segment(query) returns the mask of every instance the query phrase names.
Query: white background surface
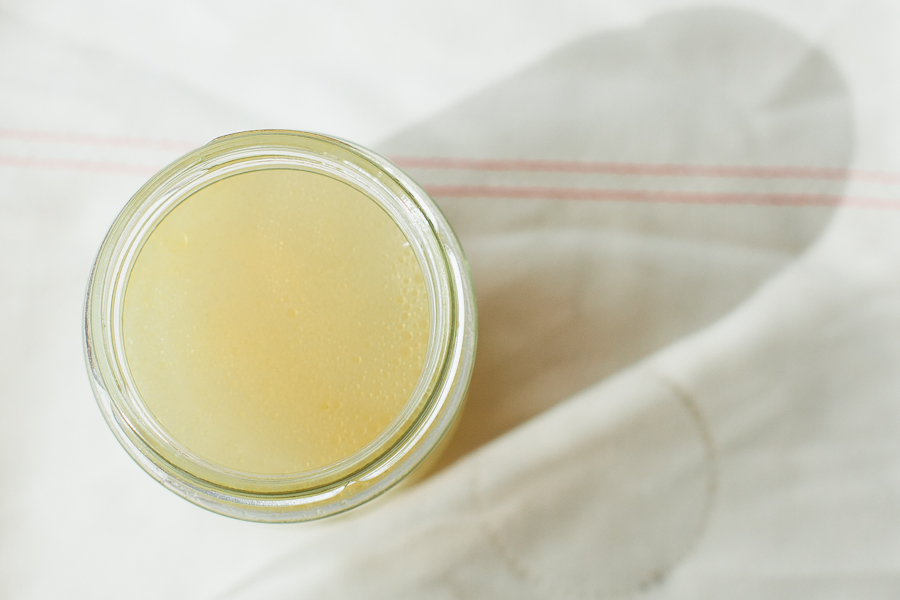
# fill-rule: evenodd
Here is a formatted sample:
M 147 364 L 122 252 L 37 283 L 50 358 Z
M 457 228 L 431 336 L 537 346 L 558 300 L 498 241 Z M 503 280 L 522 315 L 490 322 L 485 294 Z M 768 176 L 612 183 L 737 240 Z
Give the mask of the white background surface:
M 229 3 L 221 2 L 33 2 L 0 4 L 0 579 L 0 594 L 10 598 L 384 597 L 896 598 L 900 589 L 900 181 L 900 7 L 888 1 L 729 2 L 726 21 L 778 32 L 758 45 L 777 49 L 742 63 L 724 48 L 674 60 L 697 78 L 653 96 L 656 70 L 706 17 L 684 2 Z M 266 527 L 205 513 L 163 489 L 134 465 L 106 429 L 86 382 L 80 340 L 82 294 L 94 253 L 118 209 L 154 171 L 185 151 L 223 133 L 267 126 L 326 132 L 402 155 L 617 161 L 615 145 L 573 150 L 560 135 L 537 156 L 526 140 L 592 125 L 560 129 L 555 118 L 594 110 L 527 97 L 510 106 L 491 104 L 532 64 L 539 87 L 558 62 L 545 57 L 585 37 L 615 32 L 647 41 L 666 27 L 674 38 L 622 67 L 622 78 L 603 75 L 591 101 L 622 125 L 631 163 L 852 168 L 847 177 L 617 176 L 447 168 L 410 169 L 426 185 L 504 186 L 706 192 L 846 196 L 846 208 L 748 206 L 748 197 L 676 203 L 478 197 L 439 197 L 468 251 L 482 308 L 482 338 L 470 420 L 451 459 L 474 450 L 432 479 L 355 517 L 324 523 Z M 722 85 L 772 73 L 772 82 L 735 90 L 807 89 L 792 66 L 814 49 L 841 75 L 842 88 L 759 98 L 717 95 Z M 687 88 L 725 116 L 692 146 L 666 128 L 669 121 L 704 126 L 705 105 L 695 113 L 665 102 Z M 640 126 L 647 97 L 670 144 L 664 148 Z M 817 135 L 836 127 L 835 115 L 846 119 L 849 137 Z M 520 138 L 508 133 L 522 115 L 531 119 Z M 707 78 L 704 64 L 722 67 Z

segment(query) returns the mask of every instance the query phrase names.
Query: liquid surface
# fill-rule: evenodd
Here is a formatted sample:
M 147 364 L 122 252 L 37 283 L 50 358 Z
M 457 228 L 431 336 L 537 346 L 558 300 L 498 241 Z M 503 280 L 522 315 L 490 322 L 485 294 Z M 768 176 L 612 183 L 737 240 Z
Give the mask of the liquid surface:
M 150 235 L 136 261 L 126 288 L 123 321 L 126 356 L 133 379 L 148 408 L 178 442 L 202 457 L 229 468 L 260 474 L 294 474 L 337 462 L 363 448 L 387 428 L 403 410 L 420 376 L 428 343 L 430 320 L 427 293 L 420 265 L 398 225 L 372 199 L 348 185 L 319 174 L 289 169 L 273 169 L 235 175 L 199 190 L 171 211 Z

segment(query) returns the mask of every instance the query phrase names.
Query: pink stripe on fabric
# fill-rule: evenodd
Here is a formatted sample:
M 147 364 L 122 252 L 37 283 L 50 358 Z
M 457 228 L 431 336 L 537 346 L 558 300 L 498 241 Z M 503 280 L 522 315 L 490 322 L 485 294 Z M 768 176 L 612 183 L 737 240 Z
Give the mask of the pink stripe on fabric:
M 0 139 L 13 139 L 23 141 L 78 144 L 99 146 L 128 147 L 167 150 L 176 150 L 185 151 L 196 148 L 200 145 L 193 142 L 177 140 L 155 139 L 125 136 L 103 135 L 84 133 L 48 131 L 24 130 L 5 128 L 0 128 Z
M 0 155 L 0 165 L 14 167 L 37 168 L 56 170 L 69 170 L 103 172 L 141 175 L 145 176 L 159 171 L 160 166 L 136 165 L 121 163 L 100 162 L 79 160 L 8 156 Z
M 546 160 L 394 156 L 392 160 L 403 168 L 515 172 L 585 173 L 661 177 L 698 177 L 770 179 L 837 180 L 854 179 L 882 183 L 900 183 L 900 173 L 820 167 L 745 166 Z M 426 185 L 425 189 L 435 197 L 583 200 L 683 204 L 754 205 L 779 206 L 850 206 L 885 209 L 900 209 L 900 199 L 851 196 L 847 197 L 835 194 L 700 192 L 652 190 L 526 186 L 460 185 Z M 186 151 L 198 147 L 196 143 L 187 141 L 52 131 L 41 131 L 0 128 L 0 139 L 102 146 Z M 0 166 L 147 175 L 157 172 L 161 166 L 96 161 L 0 155 Z
M 532 199 L 614 201 L 648 203 L 693 204 L 833 207 L 838 205 L 871 208 L 900 209 L 900 201 L 894 199 L 865 197 L 847 197 L 838 195 L 820 194 L 740 193 L 692 192 L 652 190 L 584 188 L 488 186 L 426 185 L 425 190 L 434 197 Z
M 448 157 L 396 156 L 391 159 L 403 168 L 490 171 L 584 173 L 666 177 L 719 177 L 742 178 L 838 180 L 854 179 L 885 183 L 900 183 L 900 173 L 870 170 L 799 166 L 749 166 L 660 163 L 624 163 L 604 161 L 544 160 L 532 159 L 491 159 Z M 187 151 L 203 145 L 191 141 L 44 130 L 26 130 L 11 128 L 0 128 L 0 139 L 13 139 L 27 141 Z
M 489 171 L 581 173 L 665 177 L 718 177 L 741 178 L 846 180 L 850 178 L 885 183 L 900 183 L 900 173 L 820 167 L 788 167 L 768 166 L 756 167 L 746 166 L 637 163 L 511 159 L 487 159 L 395 156 L 391 158 L 401 168 Z
M 434 197 L 530 199 L 637 202 L 644 203 L 791 206 L 816 206 L 821 207 L 848 206 L 884 209 L 900 209 L 900 200 L 887 198 L 859 197 L 822 194 L 734 193 L 696 192 L 679 192 L 660 190 L 640 190 L 628 189 L 492 186 L 426 185 L 425 190 Z M 159 166 L 44 158 L 6 156 L 0 155 L 0 166 L 113 173 L 146 176 L 159 171 Z

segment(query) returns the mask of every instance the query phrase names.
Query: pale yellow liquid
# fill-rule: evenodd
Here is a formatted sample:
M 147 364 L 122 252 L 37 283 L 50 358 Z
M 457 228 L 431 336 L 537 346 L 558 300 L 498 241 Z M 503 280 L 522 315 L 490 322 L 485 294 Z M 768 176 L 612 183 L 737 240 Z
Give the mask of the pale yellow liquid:
M 404 234 L 390 216 L 370 198 L 350 186 L 323 175 L 291 169 L 271 169 L 232 176 L 197 191 L 168 214 L 148 238 L 135 263 L 126 288 L 123 323 L 128 366 L 144 403 L 173 438 L 197 455 L 228 468 L 259 474 L 297 473 L 336 463 L 368 445 L 402 413 L 422 371 L 429 337 L 430 313 L 422 270 Z

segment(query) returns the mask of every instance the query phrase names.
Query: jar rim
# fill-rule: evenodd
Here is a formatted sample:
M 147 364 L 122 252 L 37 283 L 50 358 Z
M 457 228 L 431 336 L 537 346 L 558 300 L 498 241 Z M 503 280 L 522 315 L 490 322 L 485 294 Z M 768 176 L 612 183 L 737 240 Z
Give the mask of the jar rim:
M 475 300 L 467 263 L 458 240 L 438 207 L 414 181 L 384 157 L 355 144 L 320 134 L 283 130 L 259 130 L 222 136 L 173 162 L 145 183 L 119 213 L 102 244 L 89 279 L 84 312 L 84 352 L 92 386 L 103 416 L 122 445 L 140 466 L 165 486 L 194 503 L 218 513 L 247 520 L 278 522 L 310 520 L 342 512 L 380 495 L 412 472 L 439 445 L 460 411 L 472 371 L 477 334 Z M 346 458 L 313 470 L 287 474 L 264 474 L 238 471 L 213 463 L 185 448 L 161 426 L 143 402 L 130 374 L 122 340 L 122 305 L 130 271 L 144 242 L 170 211 L 204 187 L 231 176 L 258 170 L 288 168 L 328 175 L 359 190 L 385 210 L 407 238 L 418 259 L 425 281 L 432 315 L 428 349 L 418 383 L 400 415 L 373 442 Z

